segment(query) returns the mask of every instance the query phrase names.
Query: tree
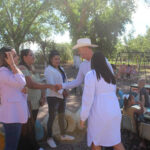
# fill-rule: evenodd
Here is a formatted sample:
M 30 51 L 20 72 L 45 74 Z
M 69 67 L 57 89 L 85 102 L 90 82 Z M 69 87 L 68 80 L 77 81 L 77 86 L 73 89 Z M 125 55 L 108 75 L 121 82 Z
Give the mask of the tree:
M 125 37 L 124 44 L 122 42 L 118 42 L 116 46 L 117 52 L 125 51 L 129 51 L 130 53 L 130 51 L 139 52 L 150 52 L 150 41 L 149 43 L 150 39 L 150 28 L 149 28 L 144 36 L 140 35 L 139 35 L 136 37 L 129 37 L 128 39 L 126 38 Z
M 73 40 L 73 45 L 79 37 L 88 37 L 92 39 L 93 43 L 98 44 L 99 48 L 98 49 L 103 51 L 106 55 L 111 55 L 114 49 L 115 43 L 116 45 L 118 35 L 121 35 L 125 30 L 125 24 L 131 22 L 131 17 L 132 13 L 135 9 L 134 0 L 75 0 L 77 1 L 69 0 L 56 0 L 55 3 L 56 8 L 61 12 L 62 16 L 64 16 L 66 24 L 67 22 L 68 24 L 68 28 L 70 32 L 70 34 Z
M 12 46 L 15 47 L 16 51 L 19 52 L 19 48 L 21 44 L 30 41 L 35 41 L 34 36 L 36 36 L 44 30 L 46 30 L 45 32 L 49 33 L 54 30 L 58 27 L 60 26 L 60 22 L 58 23 L 59 20 L 61 20 L 56 14 L 54 10 L 51 1 L 53 0 L 5 0 L 1 0 L 0 3 L 0 17 L 1 15 L 0 22 L 0 37 L 1 43 L 7 44 Z
M 47 44 L 45 48 L 45 57 L 43 57 L 43 51 L 39 50 L 36 52 L 36 56 L 37 60 L 36 58 L 36 63 L 38 63 L 42 64 L 46 62 L 48 62 L 48 57 L 49 53 L 53 50 L 57 50 L 60 54 L 62 64 L 63 63 L 65 63 L 71 60 L 72 60 L 72 52 L 71 45 L 67 43 L 60 43 L 62 44 L 55 43 L 52 41 L 48 43 L 45 44 Z

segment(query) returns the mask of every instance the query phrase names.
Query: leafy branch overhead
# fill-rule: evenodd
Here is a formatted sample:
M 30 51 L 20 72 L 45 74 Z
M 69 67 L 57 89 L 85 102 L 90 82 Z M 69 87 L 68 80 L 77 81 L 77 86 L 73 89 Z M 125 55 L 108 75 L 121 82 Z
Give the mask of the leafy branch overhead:
M 7 44 L 15 47 L 18 53 L 19 51 L 20 45 L 26 43 L 30 42 L 34 42 L 38 43 L 41 48 L 44 42 L 48 43 L 53 40 L 51 35 L 53 34 L 62 33 L 66 30 L 68 30 L 70 34 L 72 40 L 72 44 L 75 44 L 77 39 L 81 37 L 87 37 L 91 38 L 92 42 L 99 45 L 98 49 L 104 52 L 106 56 L 111 56 L 116 50 L 116 45 L 118 40 L 118 36 L 122 35 L 125 31 L 125 26 L 127 23 L 131 23 L 131 17 L 135 10 L 136 6 L 135 0 L 54 0 L 5 0 L 0 0 L 0 16 L 1 14 L 0 23 L 0 44 Z M 149 2 L 145 0 L 145 2 Z
M 40 34 L 45 30 L 46 35 L 50 36 L 50 33 L 54 30 L 55 26 L 56 28 L 60 28 L 61 27 L 60 23 L 61 21 L 55 13 L 54 9 L 52 5 L 51 0 L 2 0 L 0 4 L 0 13 L 1 17 L 0 22 L 1 43 L 5 43 L 15 47 L 19 53 L 19 49 L 20 45 L 28 41 L 35 41 L 34 37 L 38 34 Z
M 106 52 L 104 53 L 110 56 L 114 49 L 114 47 L 117 41 L 118 35 L 121 35 L 125 30 L 125 25 L 130 22 L 131 22 L 131 16 L 135 9 L 135 4 L 134 0 L 91 0 L 75 0 L 77 1 L 69 0 L 56 0 L 55 4 L 57 8 L 65 18 L 65 22 L 69 24 L 69 30 L 74 44 L 78 38 L 83 37 L 89 37 L 93 40 L 92 41 L 99 45 L 99 50 Z

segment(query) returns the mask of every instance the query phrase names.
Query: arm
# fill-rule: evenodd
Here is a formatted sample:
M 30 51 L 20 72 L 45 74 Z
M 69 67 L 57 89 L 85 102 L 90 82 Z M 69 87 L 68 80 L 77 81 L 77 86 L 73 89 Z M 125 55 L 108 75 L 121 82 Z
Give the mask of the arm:
M 95 78 L 96 78 L 93 73 L 94 72 L 90 72 L 86 75 L 85 80 L 85 82 L 83 94 L 82 99 L 82 104 L 80 116 L 81 120 L 84 121 L 88 118 L 91 107 L 93 103 L 95 92 Z
M 0 82 L 8 85 L 9 86 L 17 88 L 21 89 L 20 88 L 22 89 L 26 84 L 25 78 L 23 74 L 18 74 L 20 73 L 12 74 L 13 73 L 10 74 L 6 69 L 4 72 L 3 70 L 0 74 L 1 74 L 0 78 Z
M 27 87 L 33 89 L 44 89 L 49 88 L 53 90 L 55 90 L 55 87 L 53 85 L 49 84 L 40 83 L 33 81 L 28 70 L 23 66 L 19 66 L 21 70 L 25 76 L 25 78 L 27 83 Z
M 139 101 L 136 103 L 140 105 L 140 109 L 135 109 L 135 112 L 138 114 L 143 114 L 144 112 L 144 106 L 142 102 Z
M 18 67 L 16 65 L 13 59 L 13 57 L 11 53 L 12 52 L 6 52 L 7 58 L 6 56 L 5 60 L 14 74 L 22 74 L 22 73 Z
M 144 95 L 141 95 L 141 102 L 144 107 L 145 105 L 145 99 Z
M 143 88 L 141 88 L 140 91 L 140 100 L 143 106 L 145 106 L 145 98 L 146 90 Z
M 84 75 L 82 71 L 82 67 L 80 66 L 76 79 L 70 82 L 63 83 L 62 86 L 63 89 L 68 89 L 72 88 L 77 87 L 82 84 L 82 83 L 84 79 Z
M 6 52 L 7 57 L 5 59 L 10 68 L 12 72 L 13 73 L 9 73 L 9 71 L 5 70 L 2 72 L 1 73 L 2 78 L 1 76 L 1 82 L 2 82 L 9 85 L 10 86 L 18 87 L 19 88 L 23 88 L 25 86 L 26 82 L 24 77 L 22 73 L 19 68 L 15 65 L 11 52 Z
M 45 104 L 46 98 L 45 94 L 45 90 L 43 90 L 45 89 L 41 90 L 41 97 L 40 102 L 40 106 L 43 106 Z
M 50 88 L 50 89 L 54 90 L 54 86 L 50 84 L 46 84 L 34 82 L 30 76 L 25 76 L 25 78 L 27 83 L 27 87 L 33 89 L 45 89 Z
M 59 90 L 57 89 L 59 88 L 55 87 L 56 84 L 58 84 L 58 80 L 59 80 L 61 79 L 57 79 L 54 72 L 47 68 L 44 72 L 44 77 L 45 75 L 46 81 L 47 83 L 52 85 L 56 88 L 55 93 L 56 91 L 57 90 L 58 90 L 57 92 L 60 94 L 64 93 L 63 92 L 63 89 Z M 61 84 L 63 82 L 62 80 Z

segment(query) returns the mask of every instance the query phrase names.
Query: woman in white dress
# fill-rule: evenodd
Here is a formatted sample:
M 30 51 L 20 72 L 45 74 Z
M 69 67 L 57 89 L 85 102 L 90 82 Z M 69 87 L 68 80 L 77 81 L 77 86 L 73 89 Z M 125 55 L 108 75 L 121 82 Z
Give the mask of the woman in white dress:
M 114 75 L 111 71 L 107 65 L 104 55 L 100 52 L 96 52 L 93 56 L 91 60 L 91 66 L 92 70 L 86 74 L 85 79 L 84 91 L 83 93 L 82 100 L 82 104 L 80 118 L 80 124 L 82 128 L 85 126 L 85 122 L 88 118 L 87 138 L 88 146 L 92 146 L 92 150 L 101 150 L 101 146 L 109 147 L 113 146 L 115 150 L 124 150 L 124 148 L 121 142 L 120 128 L 121 120 L 121 113 L 118 100 L 116 94 L 116 81 Z

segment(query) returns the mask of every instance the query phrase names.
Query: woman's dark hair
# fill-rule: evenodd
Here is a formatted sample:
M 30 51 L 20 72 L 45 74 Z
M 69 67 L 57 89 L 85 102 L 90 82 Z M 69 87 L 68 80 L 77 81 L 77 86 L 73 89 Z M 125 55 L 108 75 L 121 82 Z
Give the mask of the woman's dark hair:
M 108 66 L 106 62 L 106 60 L 104 56 L 101 52 L 95 52 L 93 55 L 93 56 L 91 60 L 91 68 L 95 70 L 96 72 L 97 77 L 98 81 L 102 76 L 106 82 L 109 83 L 116 84 L 116 80 L 115 77 Z
M 60 56 L 59 52 L 56 50 L 52 50 L 49 55 L 49 59 L 48 57 L 49 62 L 48 62 L 51 66 L 55 67 L 53 66 L 51 61 L 54 56 Z M 66 77 L 66 76 L 64 72 L 60 66 L 58 66 L 58 68 L 61 73 L 63 77 L 63 81 L 65 81 Z
M 124 109 L 127 110 L 129 101 L 131 101 L 131 100 L 133 96 L 133 95 L 130 94 L 128 98 L 125 97 L 124 100 Z
M 5 67 L 9 67 L 9 66 L 5 60 L 6 56 L 7 58 L 6 52 L 10 52 L 13 48 L 14 50 L 14 48 L 7 46 L 3 47 L 0 49 L 0 67 L 5 66 Z
M 51 61 L 53 57 L 58 56 L 60 56 L 59 52 L 56 50 L 52 50 L 49 55 L 48 61 L 50 62 L 48 62 L 51 66 L 55 67 L 53 66 Z
M 115 64 L 111 64 L 111 65 L 114 71 L 115 69 L 116 71 L 116 65 Z
M 24 65 L 28 70 L 32 70 L 31 69 L 26 63 L 27 62 L 25 62 L 23 57 L 28 55 L 31 50 L 29 49 L 25 49 L 21 50 L 20 58 L 20 62 L 19 65 Z

